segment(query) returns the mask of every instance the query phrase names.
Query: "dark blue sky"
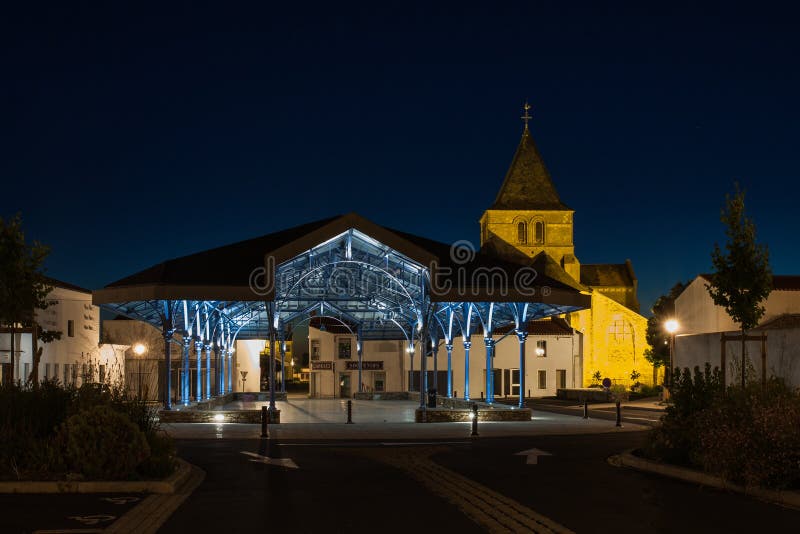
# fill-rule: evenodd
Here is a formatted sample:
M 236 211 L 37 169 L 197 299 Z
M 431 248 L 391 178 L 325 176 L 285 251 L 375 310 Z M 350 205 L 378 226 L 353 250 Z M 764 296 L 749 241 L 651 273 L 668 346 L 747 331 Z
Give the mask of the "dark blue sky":
M 559 9 L 557 2 L 496 2 L 504 7 L 393 7 L 379 2 L 361 11 L 304 4 L 295 11 L 219 3 L 169 9 L 99 2 L 81 7 L 55 2 L 4 14 L 0 35 L 0 144 L 0 216 L 22 212 L 28 236 L 53 246 L 47 272 L 55 277 L 93 289 L 162 260 L 273 231 L 337 213 L 356 211 L 378 223 L 445 241 L 479 238 L 477 219 L 495 197 L 521 134 L 520 107 L 526 97 L 533 105 L 532 131 L 564 202 L 576 210 L 575 250 L 582 263 L 634 261 L 644 310 L 676 281 L 709 270 L 712 244 L 724 238 L 718 210 L 737 179 L 748 191 L 748 210 L 758 226 L 758 238 L 769 245 L 775 273 L 800 273 L 797 233 L 800 103 L 798 14 L 760 4 L 736 11 L 727 3 L 700 8 L 691 3 L 648 8 L 625 6 Z

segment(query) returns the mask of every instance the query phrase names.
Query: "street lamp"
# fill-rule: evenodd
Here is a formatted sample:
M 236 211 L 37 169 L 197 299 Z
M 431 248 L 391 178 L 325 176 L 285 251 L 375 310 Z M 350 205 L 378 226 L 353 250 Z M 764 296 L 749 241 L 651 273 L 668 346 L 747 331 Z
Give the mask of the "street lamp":
M 133 348 L 133 352 L 138 356 L 137 360 L 138 364 L 138 381 L 137 379 L 138 387 L 138 399 L 141 400 L 142 398 L 142 389 L 141 385 L 142 377 L 142 369 L 141 364 L 142 360 L 141 356 L 145 354 L 146 350 L 145 344 L 140 343 L 136 343 Z
M 670 346 L 669 348 L 670 356 L 669 387 L 672 388 L 674 381 L 674 361 L 675 339 L 675 334 L 679 328 L 679 324 L 677 320 L 673 319 L 670 319 L 665 322 L 665 329 L 670 335 Z

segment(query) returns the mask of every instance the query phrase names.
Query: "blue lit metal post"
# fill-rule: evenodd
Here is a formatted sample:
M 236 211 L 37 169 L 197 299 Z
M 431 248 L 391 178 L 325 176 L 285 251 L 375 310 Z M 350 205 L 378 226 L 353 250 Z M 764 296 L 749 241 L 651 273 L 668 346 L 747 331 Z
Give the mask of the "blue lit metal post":
M 210 327 L 211 315 L 206 309 L 205 315 L 206 319 L 205 324 L 205 333 L 204 344 L 206 356 L 206 377 L 205 396 L 206 400 L 211 400 L 211 350 Z
M 225 384 L 225 365 L 227 354 L 227 348 L 224 341 L 224 337 L 220 337 L 220 347 L 217 353 L 217 360 L 219 369 L 217 374 L 218 380 L 218 390 L 220 395 L 225 395 L 226 391 Z
M 195 342 L 195 350 L 197 363 L 196 380 L 196 393 L 195 398 L 197 402 L 203 401 L 202 390 L 202 356 L 203 346 L 202 342 L 198 337 Z
M 285 393 L 286 374 L 285 365 L 285 357 L 286 349 L 285 334 L 282 328 L 279 333 L 279 343 L 281 359 L 281 393 Z
M 221 386 L 220 375 L 221 366 L 220 359 L 220 346 L 219 341 L 215 340 L 213 343 L 214 360 L 215 364 L 214 381 L 214 391 L 216 396 L 222 395 L 222 390 Z
M 420 408 L 424 411 L 426 408 L 426 398 L 428 386 L 427 377 L 427 337 L 426 326 L 423 324 L 420 333 L 420 351 L 421 355 L 420 370 L 421 379 L 420 382 Z M 427 315 L 423 311 L 423 316 Z M 427 322 L 424 318 L 423 323 Z
M 165 329 L 164 336 L 164 341 L 165 345 L 164 349 L 165 355 L 165 389 L 163 401 L 165 410 L 172 410 L 171 389 L 171 345 L 173 333 L 171 329 Z
M 516 331 L 518 337 L 519 347 L 519 407 L 524 409 L 525 403 L 525 349 L 528 333 L 524 328 Z
M 275 348 L 276 328 L 274 324 L 275 318 L 275 306 L 273 302 L 267 302 L 268 313 L 269 333 L 269 344 L 270 348 L 269 353 L 269 391 L 270 395 L 269 404 L 269 409 L 271 418 L 275 408 L 275 357 L 274 359 Z
M 356 333 L 357 337 L 356 342 L 358 365 L 358 389 L 359 393 L 363 392 L 362 369 L 363 347 L 363 340 L 362 329 L 360 325 L 357 328 Z
M 493 388 L 493 362 L 495 342 L 492 337 L 484 337 L 484 341 L 486 350 L 486 402 L 491 405 L 494 401 Z M 491 331 L 487 334 L 491 336 Z
M 182 389 L 182 402 L 184 405 L 188 405 L 190 401 L 190 358 L 191 336 L 190 332 L 184 332 L 183 343 L 183 354 Z
M 463 343 L 465 354 L 464 358 L 465 370 L 464 399 L 468 401 L 470 398 L 470 386 L 469 382 L 470 362 L 470 355 L 471 341 L 464 339 Z
M 453 380 L 452 365 L 452 355 L 453 345 L 451 342 L 447 342 L 445 346 L 447 353 L 447 397 L 452 399 L 453 393 L 452 385 Z

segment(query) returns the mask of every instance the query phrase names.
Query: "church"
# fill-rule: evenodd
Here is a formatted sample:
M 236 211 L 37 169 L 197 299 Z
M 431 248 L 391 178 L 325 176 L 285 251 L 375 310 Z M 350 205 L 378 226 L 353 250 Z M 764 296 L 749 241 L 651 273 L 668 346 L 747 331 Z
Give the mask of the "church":
M 530 107 L 526 104 L 524 117 L 525 125 L 521 140 L 495 200 L 480 218 L 481 249 L 491 254 L 505 257 L 517 262 L 532 262 L 539 273 L 591 294 L 591 308 L 565 315 L 569 325 L 582 336 L 582 381 L 584 386 L 590 385 L 596 373 L 622 384 L 634 383 L 631 376 L 634 371 L 639 372 L 638 382 L 653 383 L 653 366 L 645 359 L 647 319 L 640 314 L 637 296 L 637 279 L 630 260 L 617 264 L 597 264 L 581 263 L 575 253 L 574 240 L 574 211 L 562 201 L 531 134 L 528 125 Z

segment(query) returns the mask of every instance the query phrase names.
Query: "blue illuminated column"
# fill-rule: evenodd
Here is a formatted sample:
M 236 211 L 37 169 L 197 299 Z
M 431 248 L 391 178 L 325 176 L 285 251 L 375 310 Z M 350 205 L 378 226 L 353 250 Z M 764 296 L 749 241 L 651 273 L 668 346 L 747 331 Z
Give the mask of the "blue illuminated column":
M 220 395 L 225 395 L 226 391 L 225 384 L 225 366 L 227 355 L 227 347 L 224 341 L 220 337 L 220 346 L 217 352 L 218 371 L 217 375 L 218 391 Z
M 414 356 L 415 352 L 413 343 L 409 341 L 409 345 L 406 351 L 409 353 L 410 363 L 410 374 L 409 391 L 413 391 L 414 373 Z
M 285 393 L 286 372 L 285 365 L 285 348 L 286 348 L 284 336 L 283 331 L 281 331 L 280 338 L 280 350 L 282 370 L 281 373 L 282 378 L 281 383 L 281 392 Z
M 232 362 L 233 354 L 233 349 L 231 346 L 228 351 L 228 363 L 227 367 L 228 373 L 228 391 L 233 391 L 232 382 L 233 360 Z
M 215 395 L 219 396 L 221 394 L 220 375 L 220 345 L 216 340 L 213 344 L 214 360 L 215 364 L 214 381 L 214 389 Z
M 465 339 L 463 342 L 465 353 L 465 374 L 464 397 L 465 400 L 470 400 L 470 382 L 469 378 L 470 368 L 469 370 L 470 362 L 470 354 L 471 342 Z
M 447 397 L 452 399 L 452 380 L 453 376 L 452 371 L 452 356 L 453 344 L 449 342 L 445 345 L 447 353 Z
M 427 391 L 427 349 L 424 331 L 419 343 L 421 355 L 420 370 L 420 374 L 421 378 L 420 383 L 420 406 L 423 410 L 426 409 L 426 405 L 425 398 Z
M 171 350 L 172 330 L 165 330 L 164 334 L 165 352 L 165 388 L 163 402 L 166 410 L 171 410 L 172 406 L 171 393 Z
M 519 407 L 524 409 L 525 381 L 525 346 L 528 332 L 524 330 L 517 330 L 517 335 L 519 343 Z
M 188 405 L 190 401 L 190 355 L 191 337 L 189 333 L 185 332 L 183 339 L 183 359 L 182 382 L 181 386 L 182 386 L 181 400 L 184 405 Z
M 432 348 L 431 346 L 433 361 L 433 378 L 434 386 L 438 391 L 438 364 L 437 366 L 438 358 L 438 352 L 439 348 L 438 339 L 433 338 L 432 341 Z M 437 396 L 439 393 L 437 390 Z
M 206 340 L 205 344 L 206 360 L 206 377 L 205 398 L 210 401 L 211 398 L 211 355 L 212 349 L 210 341 Z
M 356 346 L 357 350 L 358 366 L 358 390 L 360 393 L 363 392 L 363 381 L 362 377 L 363 357 L 363 336 L 361 326 L 359 325 L 356 332 L 357 336 L 357 340 Z
M 203 345 L 202 341 L 198 338 L 195 342 L 195 350 L 197 362 L 196 379 L 196 394 L 195 396 L 197 402 L 202 401 L 202 357 Z
M 494 386 L 493 379 L 493 361 L 495 344 L 495 340 L 490 337 L 484 338 L 486 353 L 486 399 L 487 403 L 491 404 L 494 402 L 493 387 Z
M 267 302 L 269 330 L 269 410 L 271 415 L 275 410 L 275 357 L 276 329 L 278 325 L 275 324 L 275 306 L 273 302 Z

